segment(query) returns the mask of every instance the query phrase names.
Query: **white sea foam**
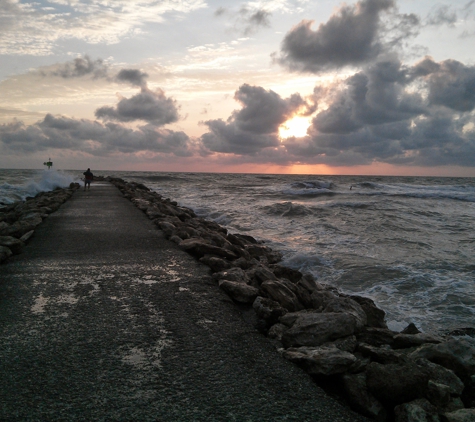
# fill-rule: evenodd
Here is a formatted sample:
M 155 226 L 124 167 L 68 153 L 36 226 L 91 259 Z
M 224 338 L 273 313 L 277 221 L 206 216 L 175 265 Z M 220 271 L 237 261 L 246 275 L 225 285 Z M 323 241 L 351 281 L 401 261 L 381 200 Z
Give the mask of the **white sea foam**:
M 19 200 L 23 200 L 28 197 L 33 197 L 41 192 L 51 191 L 58 187 L 68 187 L 72 182 L 79 181 L 71 175 L 60 171 L 52 170 L 45 170 L 40 172 L 30 179 L 21 183 L 15 183 L 14 179 L 0 185 L 0 203 L 8 204 Z

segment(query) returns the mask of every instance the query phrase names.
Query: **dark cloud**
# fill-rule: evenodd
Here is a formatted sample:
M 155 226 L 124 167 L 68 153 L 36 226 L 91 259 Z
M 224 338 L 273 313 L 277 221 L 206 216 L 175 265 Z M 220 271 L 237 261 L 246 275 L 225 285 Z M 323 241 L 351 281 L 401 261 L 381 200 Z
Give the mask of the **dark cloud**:
M 103 124 L 99 122 L 85 119 L 78 120 L 60 116 L 54 116 L 47 114 L 43 120 L 29 126 L 17 121 L 7 124 L 0 125 L 0 142 L 6 150 L 28 153 L 32 153 L 52 148 L 59 149 L 68 149 L 84 151 L 93 155 L 104 156 L 117 152 L 126 153 L 134 153 L 142 151 L 147 151 L 186 156 L 191 155 L 190 140 L 185 133 L 162 129 L 151 126 L 145 126 L 135 130 L 128 128 L 116 123 Z
M 343 166 L 369 165 L 375 162 L 413 166 L 437 166 L 446 165 L 475 166 L 475 68 L 452 60 L 437 62 L 428 57 L 412 66 L 405 66 L 394 54 L 374 62 L 333 87 L 316 86 L 313 95 L 314 109 L 318 103 L 329 105 L 324 109 L 319 109 L 313 119 L 307 136 L 300 138 L 279 139 L 277 132 L 279 126 L 296 113 L 301 114 L 306 108 L 311 109 L 311 105 L 297 94 L 286 99 L 271 91 L 267 91 L 262 88 L 244 85 L 235 93 L 235 99 L 241 103 L 242 109 L 233 112 L 227 120 L 213 120 L 205 122 L 210 131 L 201 137 L 202 146 L 210 152 L 218 152 L 255 162 L 273 162 L 285 165 L 293 163 L 320 164 Z
M 108 70 L 102 59 L 92 60 L 87 54 L 83 57 L 79 57 L 70 62 L 65 63 L 59 66 L 54 70 L 41 73 L 45 76 L 58 76 L 66 79 L 84 77 L 82 76 L 91 75 L 95 78 L 107 78 Z
M 227 15 L 233 21 L 234 30 L 235 30 L 247 36 L 256 33 L 262 28 L 270 27 L 270 18 L 272 14 L 268 11 L 264 9 L 257 9 L 244 6 L 237 11 L 233 11 L 222 7 L 220 7 L 214 12 L 214 16 L 219 17 Z
M 475 68 L 450 60 L 438 63 L 427 57 L 412 67 L 403 66 L 396 58 L 378 62 L 348 78 L 345 82 L 345 87 L 332 96 L 327 96 L 330 106 L 316 115 L 309 130 L 310 136 L 302 140 L 290 139 L 283 143 L 294 160 L 335 165 L 356 165 L 369 164 L 375 161 L 399 165 L 416 165 L 425 166 L 452 165 L 475 166 L 475 117 L 472 112 L 475 108 Z
M 347 133 L 352 132 L 367 125 L 377 125 L 410 119 L 426 111 L 426 107 L 420 94 L 407 92 L 405 88 L 407 80 L 407 71 L 397 59 L 390 59 L 373 64 L 367 71 L 357 73 L 346 80 L 346 88 L 337 95 L 328 109 L 319 113 L 315 118 L 313 122 L 315 128 L 318 132 L 329 133 Z
M 164 90 L 158 89 L 155 91 L 150 90 L 146 87 L 142 87 L 141 92 L 130 98 L 122 98 L 119 102 L 116 107 L 104 106 L 95 111 L 96 117 L 105 120 L 113 120 L 121 122 L 128 122 L 140 120 L 159 126 L 175 122 L 179 119 L 178 108 L 175 100 L 165 96 Z
M 427 58 L 426 62 L 431 64 L 432 71 L 428 77 L 429 93 L 429 101 L 433 104 L 442 105 L 458 111 L 471 111 L 475 109 L 475 66 L 467 66 L 455 60 L 447 60 L 438 64 Z
M 293 70 L 316 72 L 324 69 L 361 64 L 375 58 L 383 49 L 378 34 L 381 13 L 394 7 L 394 0 L 362 0 L 353 6 L 342 6 L 338 12 L 331 17 L 327 23 L 320 25 L 315 32 L 311 28 L 313 21 L 303 21 L 292 29 L 285 37 L 282 43 L 280 57 L 274 57 L 277 62 Z
M 250 10 L 244 7 L 239 10 L 240 19 L 239 19 L 243 29 L 242 30 L 243 34 L 247 36 L 255 33 L 261 28 L 266 27 L 270 27 L 270 19 L 271 13 L 263 9 L 254 10 Z
M 295 94 L 285 100 L 271 90 L 267 91 L 261 87 L 251 86 L 245 83 L 236 92 L 234 98 L 243 106 L 240 110 L 234 111 L 226 123 L 220 119 L 203 122 L 208 126 L 210 132 L 203 135 L 201 139 L 205 147 L 215 152 L 221 152 L 241 154 L 253 154 L 262 149 L 279 145 L 279 140 L 277 134 L 279 126 L 300 110 L 307 108 L 307 103 L 301 98 L 299 94 Z
M 118 82 L 126 82 L 136 86 L 143 87 L 147 85 L 146 79 L 149 75 L 137 69 L 123 69 L 118 72 L 115 78 Z

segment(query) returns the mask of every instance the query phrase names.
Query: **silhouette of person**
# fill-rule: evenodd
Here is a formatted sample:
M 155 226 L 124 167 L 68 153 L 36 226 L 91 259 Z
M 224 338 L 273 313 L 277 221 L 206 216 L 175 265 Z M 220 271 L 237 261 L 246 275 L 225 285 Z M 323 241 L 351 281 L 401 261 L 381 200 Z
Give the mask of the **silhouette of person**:
M 89 190 L 90 189 L 90 185 L 92 180 L 93 180 L 93 174 L 90 170 L 90 168 L 88 168 L 86 172 L 83 173 L 84 177 L 85 175 L 84 184 L 84 190 L 86 190 L 86 186 Z

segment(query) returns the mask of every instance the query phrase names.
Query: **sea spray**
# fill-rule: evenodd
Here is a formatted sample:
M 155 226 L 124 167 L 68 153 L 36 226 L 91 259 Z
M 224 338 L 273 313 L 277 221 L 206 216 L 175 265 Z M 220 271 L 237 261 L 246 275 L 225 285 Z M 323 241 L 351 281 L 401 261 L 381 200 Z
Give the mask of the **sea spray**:
M 71 175 L 58 170 L 44 170 L 42 171 L 34 172 L 29 179 L 24 181 L 19 176 L 17 184 L 10 176 L 9 182 L 0 180 L 0 203 L 9 204 L 20 200 L 24 200 L 28 197 L 35 197 L 38 193 L 51 191 L 58 187 L 63 188 L 68 187 L 73 182 L 79 182 L 79 180 Z

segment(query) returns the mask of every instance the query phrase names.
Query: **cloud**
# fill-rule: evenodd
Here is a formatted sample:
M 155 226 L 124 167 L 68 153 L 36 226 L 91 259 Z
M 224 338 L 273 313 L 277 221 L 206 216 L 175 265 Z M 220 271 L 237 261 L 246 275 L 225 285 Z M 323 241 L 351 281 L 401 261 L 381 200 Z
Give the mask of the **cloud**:
M 357 165 L 370 164 L 375 161 L 399 165 L 410 165 L 429 166 L 448 165 L 475 166 L 475 117 L 473 113 L 475 106 L 475 68 L 452 60 L 437 63 L 428 57 L 411 67 L 402 65 L 395 56 L 378 62 L 345 79 L 344 87 L 320 100 L 329 104 L 328 108 L 319 111 L 313 120 L 308 137 L 301 139 L 289 139 L 284 142 L 290 158 L 301 161 L 334 165 Z
M 39 72 L 44 76 L 58 76 L 66 79 L 83 77 L 87 75 L 91 75 L 95 78 L 103 78 L 107 77 L 108 70 L 107 65 L 105 65 L 102 59 L 92 60 L 87 54 L 83 57 L 75 58 L 72 62 L 68 62 L 57 66 L 54 70 L 44 71 Z
M 332 15 L 328 22 L 320 25 L 316 31 L 312 30 L 313 21 L 309 20 L 302 21 L 288 32 L 282 42 L 280 57 L 274 56 L 276 61 L 292 70 L 315 72 L 331 68 L 338 68 L 343 66 L 361 64 L 373 59 L 382 51 L 383 47 L 379 39 L 378 33 L 380 22 L 380 14 L 394 7 L 394 0 L 362 0 L 353 6 L 343 5 L 336 14 Z
M 445 5 L 439 5 L 428 15 L 426 20 L 426 24 L 432 26 L 447 25 L 453 27 L 457 21 L 457 13 L 451 6 Z
M 238 11 L 234 11 L 221 7 L 220 7 L 214 12 L 214 16 L 219 18 L 220 17 L 229 16 L 233 23 L 233 29 L 239 32 L 245 36 L 248 36 L 257 33 L 262 28 L 270 27 L 270 18 L 272 14 L 270 11 L 263 8 L 256 7 L 248 4 L 249 5 L 243 5 Z
M 280 142 L 277 134 L 279 126 L 300 110 L 306 110 L 307 104 L 299 94 L 294 94 L 286 99 L 281 98 L 278 94 L 271 90 L 267 91 L 261 87 L 244 84 L 236 91 L 234 98 L 242 105 L 241 109 L 233 112 L 226 122 L 221 119 L 204 121 L 210 131 L 201 137 L 202 144 L 211 151 L 241 154 L 254 154 L 265 148 L 278 146 Z
M 207 7 L 205 0 L 160 1 L 152 0 L 117 0 L 113 2 L 101 0 L 91 0 L 87 2 L 75 1 L 52 0 L 48 2 L 48 7 L 44 7 L 44 2 L 33 2 L 23 3 L 19 7 L 19 2 L 7 0 L 1 0 L 0 5 L 1 16 L 0 23 L 0 54 L 8 54 L 51 55 L 61 41 L 75 39 L 94 44 L 102 43 L 111 44 L 117 43 L 122 39 L 146 27 L 147 23 L 154 22 L 163 22 L 165 14 L 186 14 L 199 9 Z
M 149 75 L 137 69 L 123 69 L 118 72 L 115 79 L 120 82 L 127 82 L 134 85 L 141 87 L 146 87 L 146 79 Z
M 455 60 L 446 60 L 440 63 L 436 63 L 430 59 L 425 59 L 425 65 L 430 67 L 431 72 L 427 76 L 429 91 L 429 100 L 431 104 L 440 105 L 462 112 L 475 110 L 475 66 L 466 66 L 462 63 Z
M 365 71 L 358 72 L 346 80 L 346 88 L 336 95 L 328 108 L 317 115 L 313 121 L 313 125 L 318 132 L 325 133 L 347 133 L 352 132 L 367 125 L 375 125 L 389 123 L 409 119 L 425 112 L 426 107 L 420 94 L 406 91 L 405 86 L 407 82 L 406 70 L 397 58 L 390 58 L 372 65 Z
M 119 102 L 116 107 L 105 106 L 98 108 L 95 112 L 96 117 L 105 121 L 110 120 L 121 122 L 129 122 L 139 120 L 145 121 L 156 126 L 161 126 L 175 122 L 179 119 L 178 108 L 174 99 L 165 96 L 164 90 L 159 89 L 153 91 L 143 86 L 140 93 L 130 98 L 122 98 Z
M 184 132 L 179 132 L 163 129 L 158 129 L 152 126 L 144 126 L 134 130 L 115 123 L 102 123 L 85 119 L 73 119 L 66 117 L 47 114 L 44 119 L 32 125 L 26 125 L 19 121 L 14 121 L 7 124 L 0 125 L 0 143 L 5 151 L 14 151 L 29 154 L 50 149 L 72 150 L 81 151 L 97 156 L 106 156 L 118 152 L 131 154 L 143 151 L 148 151 L 181 156 L 188 156 L 192 153 L 190 148 L 191 140 Z
M 475 67 L 451 60 L 436 62 L 428 56 L 412 66 L 404 65 L 394 53 L 378 59 L 337 84 L 325 87 L 316 86 L 312 98 L 314 105 L 297 94 L 285 99 L 274 92 L 245 84 L 234 95 L 243 108 L 233 111 L 227 120 L 220 119 L 205 121 L 209 131 L 200 137 L 202 147 L 210 153 L 219 153 L 253 162 L 316 164 L 343 166 L 369 165 L 375 162 L 411 166 L 431 166 L 454 165 L 475 167 Z M 281 139 L 277 135 L 278 127 L 293 115 L 315 113 L 306 137 Z

